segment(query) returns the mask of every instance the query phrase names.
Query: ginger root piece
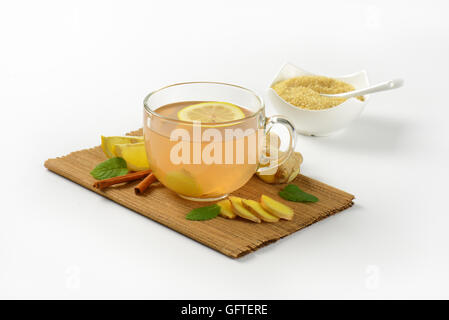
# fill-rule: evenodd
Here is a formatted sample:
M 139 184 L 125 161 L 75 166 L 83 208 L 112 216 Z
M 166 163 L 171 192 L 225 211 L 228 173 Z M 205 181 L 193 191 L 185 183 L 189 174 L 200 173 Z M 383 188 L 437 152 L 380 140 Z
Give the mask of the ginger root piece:
M 303 160 L 302 154 L 298 152 L 294 152 L 285 162 L 278 167 L 271 170 L 265 172 L 257 173 L 257 176 L 263 181 L 267 183 L 273 184 L 288 183 L 292 181 L 300 172 L 300 166 Z M 280 151 L 279 152 L 279 158 L 285 153 Z
M 292 219 L 294 214 L 293 210 L 289 207 L 265 195 L 262 195 L 260 199 L 261 206 L 267 211 L 273 215 L 274 215 L 282 219 L 288 220 Z
M 300 152 L 293 152 L 290 156 L 283 164 L 275 168 L 262 172 L 256 174 L 262 181 L 272 184 L 289 183 L 300 173 L 300 166 L 304 160 Z M 278 135 L 270 132 L 266 137 L 265 144 L 265 155 L 270 156 L 273 150 L 277 150 L 279 157 L 282 157 L 286 152 L 279 151 L 280 139 Z M 267 166 L 269 164 L 262 164 L 261 167 Z
M 265 152 L 267 156 L 269 156 L 271 152 L 271 150 L 278 150 L 281 143 L 280 137 L 275 133 L 274 132 L 270 132 L 266 135 L 265 140 Z
M 225 218 L 232 219 L 233 219 L 237 216 L 236 215 L 232 210 L 232 206 L 230 200 L 226 199 L 220 201 L 216 204 L 220 207 L 220 215 Z
M 232 209 L 234 213 L 242 218 L 250 220 L 257 223 L 260 223 L 261 221 L 258 217 L 250 212 L 250 211 L 243 207 L 242 201 L 243 199 L 238 197 L 232 196 L 230 196 L 229 199 L 232 205 Z
M 254 200 L 249 200 L 243 199 L 242 201 L 243 207 L 247 209 L 262 220 L 266 222 L 278 222 L 280 219 L 276 216 L 274 216 L 269 213 L 264 209 L 262 207 L 260 203 Z

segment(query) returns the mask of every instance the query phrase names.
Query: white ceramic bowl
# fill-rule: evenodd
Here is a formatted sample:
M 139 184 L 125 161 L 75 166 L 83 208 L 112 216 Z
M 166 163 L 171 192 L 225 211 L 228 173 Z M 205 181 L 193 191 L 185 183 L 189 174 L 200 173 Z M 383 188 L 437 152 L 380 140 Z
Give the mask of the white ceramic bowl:
M 271 87 L 274 83 L 294 77 L 306 75 L 315 75 L 287 62 L 281 69 L 270 85 L 267 95 L 270 102 L 276 110 L 278 114 L 286 116 L 295 126 L 298 132 L 305 135 L 314 136 L 325 136 L 339 131 L 345 128 L 353 121 L 358 118 L 369 100 L 369 95 L 365 95 L 365 101 L 361 101 L 355 98 L 350 98 L 343 103 L 335 107 L 322 110 L 313 110 L 303 109 L 292 105 L 280 97 Z M 370 84 L 365 70 L 344 76 L 328 76 L 352 84 L 357 89 L 367 88 Z

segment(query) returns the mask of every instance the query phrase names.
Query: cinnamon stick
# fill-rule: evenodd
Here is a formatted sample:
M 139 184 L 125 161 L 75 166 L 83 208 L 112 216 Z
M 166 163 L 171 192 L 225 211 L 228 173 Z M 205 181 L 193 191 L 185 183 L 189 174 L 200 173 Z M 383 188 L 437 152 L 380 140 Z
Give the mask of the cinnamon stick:
M 141 179 L 151 174 L 151 170 L 142 170 L 144 171 L 140 171 L 126 174 L 126 175 L 119 176 L 107 179 L 96 181 L 93 185 L 94 188 L 103 189 L 116 184 L 132 181 L 136 180 Z
M 157 180 L 153 173 L 151 173 L 143 179 L 135 188 L 134 190 L 136 195 L 140 195 L 143 194 L 148 187 Z

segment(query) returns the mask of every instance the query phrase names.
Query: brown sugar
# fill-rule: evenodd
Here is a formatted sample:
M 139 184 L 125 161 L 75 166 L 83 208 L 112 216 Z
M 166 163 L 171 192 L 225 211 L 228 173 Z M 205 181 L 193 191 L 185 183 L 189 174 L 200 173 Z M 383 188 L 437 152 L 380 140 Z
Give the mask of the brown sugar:
M 342 103 L 348 99 L 345 98 L 324 97 L 320 95 L 320 93 L 329 94 L 336 94 L 356 90 L 352 85 L 336 79 L 320 76 L 309 75 L 292 78 L 278 82 L 272 86 L 279 96 L 289 103 L 295 106 L 306 109 L 315 110 L 320 110 L 334 107 Z M 364 97 L 357 97 L 360 101 L 364 101 Z

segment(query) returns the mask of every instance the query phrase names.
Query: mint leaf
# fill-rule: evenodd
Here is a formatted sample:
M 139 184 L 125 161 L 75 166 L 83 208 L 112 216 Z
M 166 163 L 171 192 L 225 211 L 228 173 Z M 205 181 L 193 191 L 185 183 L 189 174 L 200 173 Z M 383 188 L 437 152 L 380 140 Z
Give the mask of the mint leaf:
M 186 219 L 190 220 L 197 221 L 209 220 L 214 218 L 217 217 L 220 212 L 220 208 L 217 204 L 213 204 L 213 205 L 197 208 L 196 208 L 192 210 L 186 215 Z
M 127 174 L 128 172 L 126 161 L 122 158 L 116 157 L 107 160 L 97 165 L 90 173 L 94 178 L 98 180 L 102 180 L 106 179 Z
M 293 184 L 289 184 L 279 192 L 279 196 L 280 196 L 284 199 L 295 202 L 317 202 L 318 198 L 301 190 L 299 187 Z

